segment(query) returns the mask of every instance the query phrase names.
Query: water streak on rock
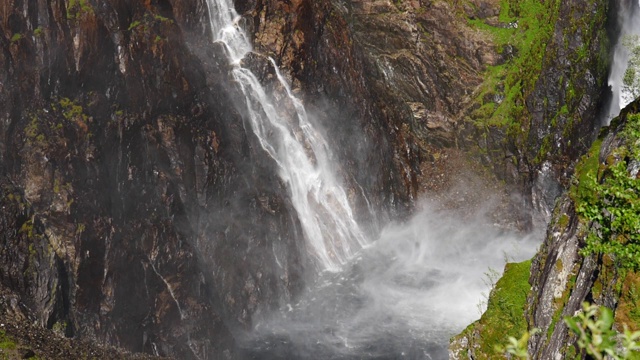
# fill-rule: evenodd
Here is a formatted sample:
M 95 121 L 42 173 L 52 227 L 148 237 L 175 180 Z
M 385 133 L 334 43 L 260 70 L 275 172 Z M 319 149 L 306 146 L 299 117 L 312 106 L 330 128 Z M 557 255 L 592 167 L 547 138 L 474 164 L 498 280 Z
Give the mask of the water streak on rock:
M 334 173 L 334 161 L 327 143 L 322 135 L 310 120 L 301 101 L 295 97 L 273 59 L 269 59 L 274 69 L 280 87 L 284 90 L 278 99 L 264 88 L 254 73 L 243 65 L 243 59 L 253 50 L 248 38 L 240 24 L 241 18 L 235 10 L 231 0 L 207 0 L 213 39 L 224 44 L 228 52 L 228 58 L 233 67 L 232 74 L 245 98 L 246 110 L 245 120 L 250 124 L 261 146 L 276 163 L 279 175 L 289 188 L 291 199 L 302 225 L 311 255 L 316 259 L 320 268 L 335 271 L 368 242 L 356 222 L 345 191 Z
M 619 36 L 614 48 L 613 59 L 609 76 L 608 83 L 613 94 L 606 116 L 604 125 L 608 125 L 611 120 L 619 114 L 621 109 L 627 106 L 634 98 L 633 94 L 623 88 L 623 78 L 628 66 L 630 51 L 624 44 L 624 40 L 632 36 L 640 36 L 640 0 L 638 3 L 630 2 L 629 5 L 631 8 L 620 4 L 618 11 L 618 22 L 621 26 Z

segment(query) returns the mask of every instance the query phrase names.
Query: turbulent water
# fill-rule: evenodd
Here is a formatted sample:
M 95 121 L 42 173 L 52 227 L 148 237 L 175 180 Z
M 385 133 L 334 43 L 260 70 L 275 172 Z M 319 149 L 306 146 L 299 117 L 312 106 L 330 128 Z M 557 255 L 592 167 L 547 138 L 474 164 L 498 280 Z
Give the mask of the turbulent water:
M 287 184 L 290 196 L 302 225 L 309 253 L 316 262 L 319 275 L 295 303 L 287 304 L 279 311 L 253 319 L 254 330 L 237 338 L 247 357 L 258 359 L 437 359 L 446 358 L 448 339 L 480 315 L 478 306 L 489 288 L 485 274 L 489 265 L 501 271 L 507 253 L 517 259 L 531 257 L 537 242 L 504 232 L 482 220 L 468 222 L 462 227 L 458 221 L 448 221 L 449 217 L 426 210 L 408 222 L 387 227 L 376 241 L 368 241 L 356 222 L 345 191 L 333 172 L 334 166 L 329 146 L 307 115 L 301 101 L 295 97 L 272 60 L 282 90 L 277 97 L 265 90 L 253 73 L 243 65 L 243 59 L 253 50 L 246 34 L 239 24 L 240 18 L 229 0 L 207 0 L 213 38 L 226 46 L 230 63 L 234 65 L 232 74 L 244 97 L 247 119 L 262 148 L 273 160 L 283 181 Z
M 608 125 L 610 121 L 620 113 L 620 110 L 634 100 L 634 95 L 627 91 L 622 87 L 624 74 L 627 69 L 629 57 L 629 49 L 623 45 L 623 40 L 631 36 L 640 36 L 640 1 L 637 3 L 631 3 L 631 9 L 621 5 L 618 16 L 618 24 L 621 24 L 620 34 L 614 48 L 613 57 L 608 83 L 613 94 L 609 109 L 606 113 L 605 124 L 603 125 Z
M 525 237 L 502 231 L 480 217 L 461 226 L 454 216 L 435 212 L 427 208 L 408 222 L 387 227 L 378 241 L 364 250 L 338 273 L 327 272 L 321 275 L 297 303 L 287 305 L 278 313 L 263 319 L 254 319 L 255 329 L 240 342 L 251 359 L 446 359 L 449 338 L 458 333 L 467 325 L 478 318 L 483 310 L 490 283 L 498 274 L 493 270 L 502 270 L 506 259 L 517 261 L 532 257 L 540 237 L 532 235 Z

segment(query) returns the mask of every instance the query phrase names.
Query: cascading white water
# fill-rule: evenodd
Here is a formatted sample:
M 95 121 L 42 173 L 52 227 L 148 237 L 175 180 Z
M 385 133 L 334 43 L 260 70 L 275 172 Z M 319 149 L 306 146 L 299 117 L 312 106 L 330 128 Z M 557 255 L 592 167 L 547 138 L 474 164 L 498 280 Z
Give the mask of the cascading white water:
M 285 92 L 284 106 L 276 106 L 272 94 L 267 93 L 254 74 L 249 69 L 242 67 L 242 61 L 252 48 L 247 36 L 239 24 L 240 17 L 235 10 L 232 0 L 207 0 L 213 39 L 224 44 L 228 52 L 229 61 L 234 65 L 232 74 L 244 95 L 247 109 L 247 119 L 261 146 L 273 159 L 278 167 L 279 175 L 288 186 L 293 204 L 298 214 L 312 256 L 317 259 L 323 269 L 336 271 L 368 242 L 356 222 L 345 191 L 332 171 L 331 154 L 326 141 L 310 121 L 302 102 L 293 95 L 289 86 L 279 71 L 274 60 L 270 59 L 279 81 Z
M 332 171 L 332 158 L 327 142 L 310 121 L 303 105 L 294 95 L 271 58 L 277 82 L 274 93 L 270 93 L 251 70 L 243 65 L 252 48 L 231 0 L 207 0 L 214 40 L 225 45 L 232 68 L 231 74 L 244 98 L 245 120 L 250 126 L 260 146 L 273 160 L 280 176 L 286 184 L 303 228 L 309 251 L 323 269 L 340 271 L 320 273 L 294 303 L 284 304 L 278 311 L 254 314 L 252 330 L 236 338 L 248 358 L 273 359 L 386 359 L 390 358 L 441 359 L 447 357 L 448 338 L 478 316 L 474 307 L 486 287 L 482 280 L 482 272 L 489 264 L 500 270 L 503 265 L 503 255 L 512 247 L 525 249 L 523 258 L 530 258 L 537 243 L 486 224 L 485 220 L 460 222 L 455 217 L 432 212 L 429 207 L 404 224 L 387 226 L 377 241 L 360 252 L 368 243 L 355 220 L 346 194 Z
M 629 36 L 640 35 L 640 0 L 637 4 L 632 4 L 631 8 L 627 8 L 621 5 L 618 16 L 618 23 L 621 25 L 620 34 L 614 48 L 613 61 L 611 67 L 608 83 L 611 88 L 613 94 L 611 102 L 605 118 L 604 125 L 608 125 L 611 120 L 619 114 L 620 110 L 634 100 L 633 95 L 623 88 L 623 78 L 628 65 L 629 55 L 629 50 L 623 45 L 623 40 Z

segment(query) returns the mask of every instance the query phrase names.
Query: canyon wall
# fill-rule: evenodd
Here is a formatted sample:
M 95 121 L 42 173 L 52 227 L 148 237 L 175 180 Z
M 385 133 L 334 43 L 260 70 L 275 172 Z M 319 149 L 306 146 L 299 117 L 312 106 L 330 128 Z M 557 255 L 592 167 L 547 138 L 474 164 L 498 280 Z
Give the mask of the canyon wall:
M 243 120 L 243 107 L 221 44 L 211 42 L 206 3 L 199 0 L 149 0 L 138 2 L 95 0 L 7 0 L 0 7 L 0 158 L 2 195 L 0 283 L 20 300 L 13 311 L 27 314 L 43 327 L 61 329 L 66 336 L 90 339 L 134 351 L 185 358 L 222 358 L 234 356 L 234 335 L 250 328 L 252 316 L 283 306 L 303 288 L 310 269 L 299 220 L 272 162 Z M 449 165 L 444 154 L 457 151 L 491 169 L 490 179 L 504 179 L 508 189 L 523 194 L 511 205 L 519 227 L 531 227 L 529 207 L 548 208 L 568 182 L 574 160 L 588 149 L 596 128 L 597 106 L 602 100 L 608 50 L 605 29 L 608 4 L 586 0 L 546 1 L 538 18 L 517 1 L 237 0 L 240 23 L 251 34 L 256 52 L 244 61 L 267 87 L 274 86 L 274 69 L 265 56 L 272 56 L 328 140 L 361 223 L 373 236 L 386 221 L 410 214 L 422 184 L 435 178 L 429 165 L 441 163 L 446 178 L 454 178 L 461 169 Z M 539 26 L 535 41 L 503 42 L 502 31 L 516 37 L 532 33 L 526 26 Z

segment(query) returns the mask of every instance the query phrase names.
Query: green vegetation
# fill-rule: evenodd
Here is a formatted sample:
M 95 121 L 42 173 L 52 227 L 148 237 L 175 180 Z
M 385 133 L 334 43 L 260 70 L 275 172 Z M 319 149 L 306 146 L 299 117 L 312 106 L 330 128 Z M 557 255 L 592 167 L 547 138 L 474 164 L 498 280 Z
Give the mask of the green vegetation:
M 166 17 L 162 16 L 158 14 L 154 14 L 153 17 L 155 18 L 153 19 L 162 23 L 172 24 L 173 22 L 174 21 Z
M 31 353 L 31 355 L 25 354 L 16 342 L 8 335 L 7 335 L 5 330 L 0 330 L 0 360 L 26 359 L 36 360 L 40 359 L 38 356 Z
M 35 30 L 34 28 L 34 33 L 33 31 L 34 36 L 38 37 L 42 35 L 43 33 L 43 28 L 40 26 L 38 26 Z
M 618 281 L 620 285 L 620 293 L 615 315 L 615 323 L 628 327 L 632 331 L 640 331 L 640 274 L 630 271 L 625 271 Z
M 523 335 L 518 339 L 512 336 L 508 336 L 508 343 L 502 351 L 513 356 L 517 358 L 525 359 L 529 359 L 530 357 L 528 353 L 528 340 L 532 334 L 533 335 L 538 332 L 538 329 L 534 329 L 530 332 L 526 330 Z
M 600 167 L 595 149 L 589 156 L 581 162 L 581 167 L 578 172 L 579 180 L 575 194 L 577 213 L 592 224 L 586 239 L 587 246 L 582 250 L 583 255 L 596 254 L 613 254 L 618 266 L 635 270 L 640 270 L 640 179 L 631 177 L 627 169 L 631 159 L 640 159 L 640 114 L 633 114 L 627 116 L 627 125 L 621 134 L 626 146 L 619 147 L 607 160 L 607 164 Z
M 580 160 L 576 166 L 575 176 L 575 184 L 570 188 L 569 195 L 579 209 L 582 205 L 582 202 L 595 202 L 595 195 L 593 192 L 593 180 L 599 170 L 599 157 L 602 141 L 601 139 L 597 139 L 592 145 L 589 151 Z
M 502 344 L 502 340 L 510 336 L 518 336 L 527 330 L 527 325 L 524 315 L 524 309 L 530 288 L 529 281 L 531 260 L 518 263 L 510 263 L 506 265 L 504 275 L 497 282 L 491 292 L 487 305 L 487 309 L 480 319 L 465 329 L 462 333 L 469 335 L 478 329 L 483 335 L 476 339 L 475 349 L 476 359 L 493 359 L 502 353 L 501 349 L 494 346 L 498 344 Z
M 54 323 L 51 329 L 52 331 L 62 337 L 64 337 L 68 326 L 68 323 L 65 321 L 58 321 Z
M 584 302 L 582 311 L 572 317 L 565 317 L 564 321 L 569 329 L 577 336 L 577 344 L 579 349 L 586 352 L 593 359 L 599 360 L 610 359 L 615 360 L 640 359 L 640 331 L 633 332 L 625 326 L 622 334 L 617 333 L 613 328 L 614 320 L 613 311 L 607 307 L 594 305 Z M 530 332 L 525 331 L 520 339 L 510 336 L 507 345 L 500 350 L 521 359 L 530 359 L 527 346 L 528 338 L 539 330 L 535 329 Z M 576 358 L 575 349 L 571 348 L 573 356 L 565 354 L 565 358 Z
M 94 14 L 94 10 L 88 2 L 88 0 L 69 0 L 67 7 L 67 11 L 66 15 L 68 20 L 73 20 L 81 18 L 85 14 Z
M 68 98 L 62 98 L 58 101 L 63 111 L 63 116 L 68 120 L 80 120 L 86 123 L 89 117 L 83 111 L 83 107 Z
M 584 303 L 582 312 L 573 317 L 566 317 L 565 322 L 569 328 L 578 336 L 578 345 L 580 349 L 584 350 L 593 358 L 599 360 L 607 358 L 616 360 L 625 359 L 634 359 L 638 358 L 640 347 L 640 332 L 632 332 L 625 327 L 624 332 L 621 337 L 612 327 L 614 319 L 612 310 L 606 307 Z M 623 348 L 617 347 L 620 342 Z
M 165 17 L 158 14 L 152 14 L 146 13 L 141 19 L 135 20 L 131 22 L 128 28 L 128 31 L 132 31 L 140 28 L 144 33 L 148 33 L 153 26 L 157 24 L 173 24 L 173 20 Z M 158 36 L 156 36 L 156 42 L 158 42 Z
M 18 41 L 22 39 L 23 37 L 23 35 L 19 33 L 14 33 L 10 40 L 13 43 Z
M 589 7 L 588 12 L 557 0 L 501 0 L 498 20 L 468 19 L 469 26 L 484 32 L 492 38 L 504 62 L 486 68 L 483 82 L 476 91 L 465 120 L 491 141 L 485 144 L 481 143 L 479 151 L 486 154 L 494 153 L 495 161 L 502 161 L 505 148 L 516 149 L 524 155 L 527 166 L 539 164 L 554 156 L 563 156 L 558 147 L 582 150 L 586 147 L 576 137 L 577 118 L 575 113 L 588 86 L 577 80 L 586 77 L 588 72 L 597 75 L 597 83 L 604 81 L 607 70 L 607 36 L 602 24 L 606 21 L 607 5 L 590 0 L 580 6 Z M 567 61 L 557 67 L 558 79 L 556 83 L 545 77 L 545 83 L 538 84 L 544 63 L 553 66 L 554 56 L 561 54 Z M 545 126 L 536 125 L 536 129 L 544 132 L 530 136 L 533 106 L 543 113 Z M 548 89 L 555 88 L 559 89 L 558 96 L 542 99 L 543 92 L 535 92 L 538 85 Z M 593 54 L 593 44 L 598 44 L 601 53 Z M 579 39 L 579 47 L 568 39 Z M 562 30 L 561 36 L 554 36 L 555 30 Z
M 537 0 L 502 0 L 499 18 L 502 26 L 494 26 L 487 24 L 480 20 L 470 20 L 469 24 L 490 34 L 499 49 L 510 52 L 514 55 L 505 64 L 488 67 L 484 77 L 486 80 L 481 87 L 475 102 L 480 106 L 472 115 L 478 125 L 485 124 L 491 126 L 505 126 L 518 133 L 522 119 L 527 116 L 524 100 L 527 94 L 531 92 L 541 71 L 543 55 L 552 33 L 556 10 L 550 2 L 544 3 Z
M 7 350 L 13 350 L 17 348 L 16 344 L 11 338 L 7 336 L 5 331 L 4 330 L 0 330 L 0 349 Z
M 65 128 L 70 128 L 71 126 L 89 139 L 93 136 L 89 130 L 89 125 L 93 119 L 89 115 L 85 113 L 83 107 L 76 102 L 68 98 L 65 97 L 54 100 L 50 105 L 51 112 L 40 109 L 28 114 L 29 122 L 25 125 L 24 130 L 25 139 L 27 144 L 36 146 L 46 150 L 50 146 L 58 140 L 64 135 Z
M 34 218 L 32 217 L 33 218 L 29 219 L 23 223 L 19 231 L 19 233 L 24 234 L 30 239 L 31 239 L 35 236 L 34 229 Z
M 128 28 L 128 31 L 130 31 L 142 25 L 141 21 L 137 20 L 131 23 Z

